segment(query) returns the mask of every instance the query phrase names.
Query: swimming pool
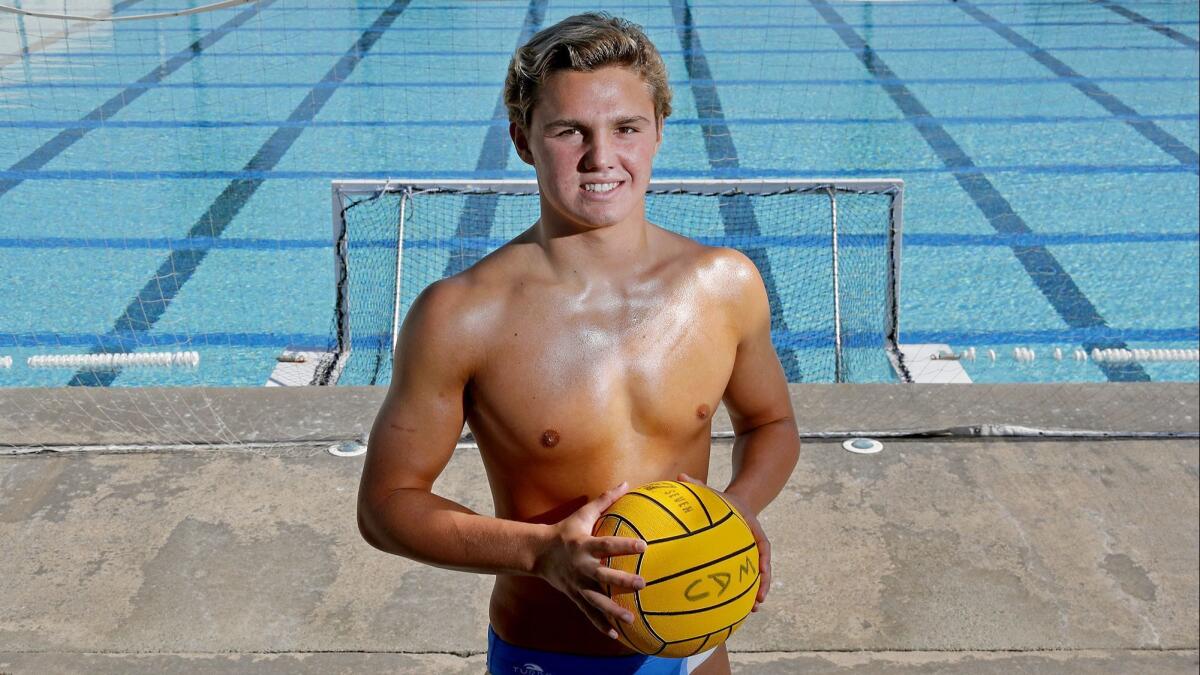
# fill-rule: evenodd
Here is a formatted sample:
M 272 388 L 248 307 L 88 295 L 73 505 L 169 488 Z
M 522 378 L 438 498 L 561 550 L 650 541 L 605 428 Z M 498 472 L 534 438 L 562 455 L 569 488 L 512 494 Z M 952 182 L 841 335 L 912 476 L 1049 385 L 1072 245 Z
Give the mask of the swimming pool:
M 0 355 L 13 356 L 14 366 L 0 369 L 0 386 L 202 384 L 262 386 L 284 347 L 328 345 L 334 297 L 329 182 L 338 178 L 530 178 L 533 173 L 510 152 L 498 99 L 507 59 L 523 35 L 577 12 L 600 7 L 641 23 L 663 53 L 675 88 L 675 109 L 656 167 L 657 177 L 900 177 L 905 183 L 901 342 L 996 350 L 1101 347 L 1196 348 L 1200 338 L 1200 254 L 1197 5 L 1190 2 L 1144 2 L 1130 8 L 1109 0 L 1048 2 L 761 2 L 669 0 L 589 3 L 545 1 L 351 3 L 277 0 L 190 16 L 63 32 L 63 22 L 0 15 L 0 257 L 5 301 L 0 307 Z M 1197 380 L 1196 363 L 1144 363 L 1115 367 L 1065 360 L 1018 364 L 1006 357 L 963 364 L 973 381 Z M 199 370 L 138 368 L 102 373 L 25 367 L 26 356 L 107 350 L 198 350 Z M 115 4 L 118 15 L 179 9 L 189 4 L 128 0 Z M 80 2 L 80 14 L 108 8 Z

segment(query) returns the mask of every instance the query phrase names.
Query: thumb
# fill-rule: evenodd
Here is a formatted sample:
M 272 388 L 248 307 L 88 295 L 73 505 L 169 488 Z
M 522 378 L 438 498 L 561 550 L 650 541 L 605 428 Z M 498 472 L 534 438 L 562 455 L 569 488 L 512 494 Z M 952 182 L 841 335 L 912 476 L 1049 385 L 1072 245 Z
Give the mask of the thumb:
M 622 481 L 620 484 L 596 497 L 596 498 L 583 507 L 589 511 L 589 515 L 597 518 L 618 499 L 628 491 L 628 486 L 627 481 Z
M 678 481 L 691 483 L 707 487 L 706 483 L 703 480 L 697 479 L 684 472 L 680 472 L 677 478 Z

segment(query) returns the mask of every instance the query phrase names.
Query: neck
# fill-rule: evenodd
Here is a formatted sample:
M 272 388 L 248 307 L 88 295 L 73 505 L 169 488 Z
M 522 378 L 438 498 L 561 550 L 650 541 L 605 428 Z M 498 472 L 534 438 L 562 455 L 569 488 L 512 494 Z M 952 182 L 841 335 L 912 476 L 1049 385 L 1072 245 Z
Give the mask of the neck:
M 591 229 L 584 229 L 546 217 L 545 211 L 533 228 L 533 237 L 545 253 L 552 270 L 559 279 L 578 279 L 588 286 L 592 280 L 614 281 L 636 274 L 646 266 L 649 256 L 649 224 L 639 211 L 635 217 L 607 226 Z

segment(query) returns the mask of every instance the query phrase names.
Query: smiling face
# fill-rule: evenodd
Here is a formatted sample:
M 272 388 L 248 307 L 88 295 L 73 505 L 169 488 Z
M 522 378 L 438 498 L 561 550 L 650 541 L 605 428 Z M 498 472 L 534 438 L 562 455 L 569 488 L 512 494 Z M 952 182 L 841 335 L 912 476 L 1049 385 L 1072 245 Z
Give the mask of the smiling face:
M 554 231 L 586 231 L 624 223 L 643 223 L 645 194 L 650 178 L 652 163 L 662 139 L 662 120 L 656 119 L 654 101 L 646 82 L 633 70 L 613 65 L 588 72 L 559 70 L 548 77 L 533 108 L 528 130 L 513 123 L 509 128 L 519 156 L 536 169 L 542 204 L 542 224 Z

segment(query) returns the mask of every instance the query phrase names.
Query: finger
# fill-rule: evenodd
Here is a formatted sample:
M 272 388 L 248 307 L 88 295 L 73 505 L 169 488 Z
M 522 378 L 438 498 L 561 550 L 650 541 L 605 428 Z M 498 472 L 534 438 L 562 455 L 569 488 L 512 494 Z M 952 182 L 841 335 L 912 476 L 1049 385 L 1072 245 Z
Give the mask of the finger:
M 613 488 L 603 493 L 582 507 L 578 510 L 585 513 L 592 520 L 598 519 L 600 515 L 620 497 L 628 491 L 627 481 L 623 481 Z
M 630 592 L 640 590 L 645 587 L 645 580 L 640 576 L 612 569 L 604 566 L 597 567 L 595 578 L 599 583 L 610 587 L 615 591 L 623 591 Z
M 617 632 L 604 614 L 581 597 L 572 597 L 572 599 L 596 629 L 614 639 L 617 639 Z
M 756 600 L 760 603 L 765 601 L 766 596 L 770 589 L 772 575 L 771 568 L 771 547 L 769 542 L 765 538 L 759 546 L 760 554 L 759 560 L 761 581 Z
M 769 562 L 766 564 L 762 564 L 760 559 L 760 585 L 756 597 L 757 603 L 763 603 L 770 589 L 772 577 Z
M 688 482 L 699 485 L 707 487 L 706 482 L 700 479 L 697 479 L 684 472 L 680 472 L 676 480 L 683 482 Z
M 646 541 L 635 537 L 626 537 L 608 536 L 606 537 L 594 537 L 587 542 L 586 547 L 595 557 L 602 558 L 611 556 L 632 555 L 643 553 L 646 549 Z
M 623 608 L 606 595 L 598 592 L 586 589 L 582 589 L 580 594 L 594 607 L 608 617 L 614 622 L 621 621 L 627 624 L 631 624 L 634 619 L 633 615 L 627 610 Z

